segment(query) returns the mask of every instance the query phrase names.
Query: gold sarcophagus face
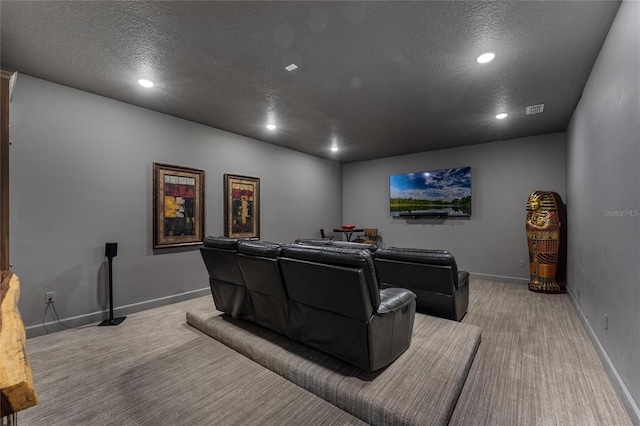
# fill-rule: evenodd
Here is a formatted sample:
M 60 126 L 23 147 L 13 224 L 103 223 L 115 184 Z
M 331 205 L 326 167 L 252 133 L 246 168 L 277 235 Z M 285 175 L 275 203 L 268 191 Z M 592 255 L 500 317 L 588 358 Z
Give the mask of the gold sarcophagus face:
M 528 284 L 530 290 L 539 292 L 556 293 L 562 293 L 566 291 L 565 277 L 566 257 L 566 211 L 563 203 L 558 193 L 547 191 L 536 191 L 530 194 L 527 204 L 526 231 L 527 235 L 529 254 L 530 280 Z

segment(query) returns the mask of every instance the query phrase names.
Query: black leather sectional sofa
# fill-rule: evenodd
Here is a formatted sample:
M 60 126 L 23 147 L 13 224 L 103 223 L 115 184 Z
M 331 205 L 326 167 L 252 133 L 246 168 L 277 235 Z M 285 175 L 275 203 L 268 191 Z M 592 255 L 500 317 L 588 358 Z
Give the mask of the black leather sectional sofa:
M 457 321 L 461 321 L 468 309 L 469 297 L 469 272 L 458 270 L 456 260 L 448 251 L 442 250 L 391 247 L 378 250 L 378 246 L 360 243 L 330 240 L 306 239 L 297 239 L 297 244 L 364 248 L 373 253 L 374 262 L 378 280 L 381 288 L 397 287 L 409 289 L 417 295 L 416 311 L 427 314 Z
M 409 290 L 391 287 L 380 290 L 371 252 L 363 248 L 290 244 L 284 245 L 262 241 L 239 240 L 220 237 L 206 237 L 201 252 L 209 274 L 212 293 L 217 309 L 234 317 L 252 321 L 341 359 L 364 370 L 374 371 L 389 365 L 410 346 L 415 312 L 415 294 Z

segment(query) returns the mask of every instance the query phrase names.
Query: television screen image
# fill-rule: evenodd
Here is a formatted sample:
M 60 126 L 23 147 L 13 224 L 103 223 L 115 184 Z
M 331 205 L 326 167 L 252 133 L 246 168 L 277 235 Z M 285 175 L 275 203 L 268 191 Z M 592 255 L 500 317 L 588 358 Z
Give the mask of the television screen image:
M 460 167 L 447 169 L 390 175 L 390 208 L 391 216 L 430 216 L 467 217 L 471 216 L 471 167 Z

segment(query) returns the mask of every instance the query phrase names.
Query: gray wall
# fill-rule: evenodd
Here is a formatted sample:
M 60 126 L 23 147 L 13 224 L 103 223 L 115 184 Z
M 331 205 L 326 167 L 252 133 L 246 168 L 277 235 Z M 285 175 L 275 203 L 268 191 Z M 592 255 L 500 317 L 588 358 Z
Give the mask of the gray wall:
M 67 324 L 74 325 L 102 320 L 102 311 L 108 308 L 104 251 L 104 242 L 119 242 L 118 255 L 114 260 L 114 306 L 127 308 L 115 311 L 117 315 L 208 293 L 208 277 L 198 250 L 194 248 L 154 252 L 152 248 L 152 165 L 153 161 L 205 169 L 206 175 L 206 235 L 223 234 L 223 173 L 230 173 L 261 177 L 261 239 L 287 242 L 299 237 L 318 237 L 320 227 L 328 228 L 342 222 L 342 166 L 338 163 L 286 149 L 23 75 L 19 74 L 11 105 L 11 263 L 21 282 L 20 312 L 30 336 L 43 333 L 42 323 L 55 320 L 50 310 L 45 317 L 45 292 L 56 291 L 56 311 Z M 48 323 L 48 331 L 60 328 Z
M 596 62 L 568 130 L 568 274 L 569 288 L 596 339 L 605 351 L 605 360 L 621 378 L 622 393 L 633 397 L 632 412 L 639 423 L 640 381 L 640 108 L 640 2 L 624 1 Z M 605 329 L 604 314 L 608 314 L 608 328 Z
M 556 191 L 565 200 L 566 176 L 566 133 L 546 135 L 517 139 L 348 164 L 343 168 L 344 190 L 343 221 L 366 227 L 378 228 L 385 246 L 432 248 L 449 250 L 456 258 L 459 268 L 473 273 L 477 276 L 519 282 L 528 280 L 528 251 L 525 230 L 526 202 L 529 194 L 536 190 Z M 389 210 L 389 176 L 393 174 L 465 166 L 472 166 L 472 215 L 470 219 L 447 219 L 442 222 L 435 219 L 409 219 L 391 218 Z M 520 260 L 525 260 L 525 267 L 520 267 Z

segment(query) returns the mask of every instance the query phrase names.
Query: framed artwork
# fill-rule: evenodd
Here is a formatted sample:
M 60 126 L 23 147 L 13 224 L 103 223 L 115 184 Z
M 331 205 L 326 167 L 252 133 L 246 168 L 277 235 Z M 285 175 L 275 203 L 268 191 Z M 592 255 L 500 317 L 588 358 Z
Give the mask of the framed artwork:
M 202 244 L 204 236 L 204 184 L 205 174 L 204 170 L 153 162 L 153 245 L 154 249 L 195 245 Z
M 228 174 L 224 174 L 224 192 L 225 196 L 224 205 L 225 214 L 224 221 L 225 230 L 223 235 L 233 238 L 245 238 L 260 239 L 260 179 L 258 178 Z

